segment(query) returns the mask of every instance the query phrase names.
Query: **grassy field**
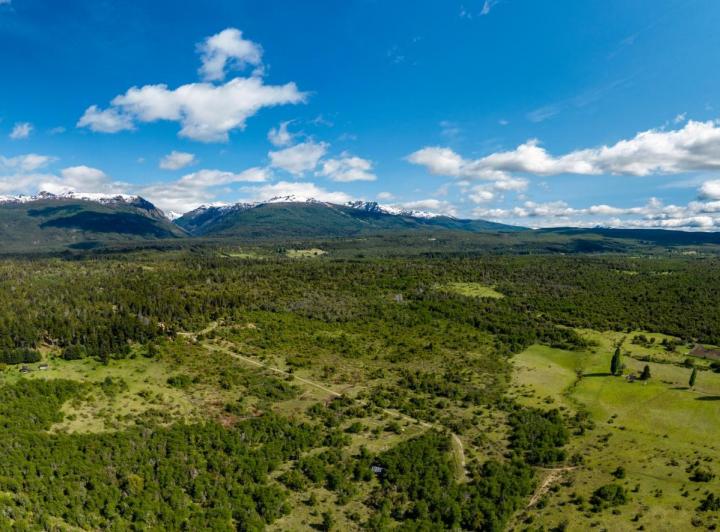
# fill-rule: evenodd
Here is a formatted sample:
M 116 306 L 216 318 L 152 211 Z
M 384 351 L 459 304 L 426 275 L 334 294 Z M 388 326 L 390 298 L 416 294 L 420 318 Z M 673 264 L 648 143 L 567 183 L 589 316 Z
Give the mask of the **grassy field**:
M 453 283 L 449 283 L 443 286 L 443 289 L 455 293 L 468 297 L 487 298 L 502 298 L 505 296 L 498 292 L 491 287 L 478 283 L 470 282 L 455 282 Z
M 322 381 L 318 371 L 289 366 L 283 356 L 237 356 L 238 347 L 248 347 L 216 338 L 196 340 L 197 335 L 222 335 L 224 328 L 214 324 L 198 334 L 188 333 L 160 346 L 158 355 L 150 359 L 137 354 L 126 359 L 110 361 L 106 364 L 90 358 L 68 361 L 59 358 L 55 350 L 43 349 L 43 362 L 25 365 L 31 371 L 22 374 L 17 366 L 8 366 L 0 371 L 0 385 L 16 383 L 19 379 L 66 379 L 87 384 L 86 393 L 65 403 L 62 408 L 64 419 L 50 428 L 51 433 L 96 433 L 117 431 L 145 421 L 167 425 L 178 421 L 197 422 L 216 420 L 230 425 L 245 417 L 252 417 L 267 409 L 296 420 L 311 421 L 307 410 L 314 405 L 326 403 L 336 398 L 334 391 L 353 398 L 368 387 L 367 379 L 350 385 L 349 374 L 359 375 L 350 367 Z M 321 486 L 310 485 L 300 491 L 288 490 L 291 512 L 273 523 L 268 529 L 279 531 L 310 530 L 322 524 L 323 513 L 330 512 L 338 530 L 359 530 L 372 511 L 364 504 L 368 495 L 378 485 L 376 481 L 358 484 L 351 500 L 338 503 L 338 494 Z M 362 398 L 356 402 L 362 407 L 356 415 L 346 418 L 338 428 L 349 440 L 342 450 L 349 457 L 364 448 L 374 454 L 390 450 L 399 443 L 429 430 L 430 426 L 396 412 L 368 407 Z M 285 383 L 296 390 L 296 394 L 286 399 L 268 396 L 262 392 L 278 382 Z M 293 465 L 284 464 L 273 476 L 280 488 L 286 490 L 279 477 Z M 465 458 L 456 441 L 453 450 L 458 464 Z M 186 377 L 182 386 L 170 384 L 178 376 Z M 345 429 L 357 422 L 362 428 L 351 433 Z M 318 447 L 311 452 L 318 453 L 332 448 Z M 228 412 L 227 405 L 236 407 Z M 458 474 L 463 474 L 459 464 Z
M 207 418 L 208 413 L 215 415 L 220 413 L 225 403 L 237 399 L 238 392 L 224 390 L 208 383 L 197 382 L 181 388 L 170 384 L 168 380 L 175 376 L 186 373 L 188 365 L 176 358 L 183 352 L 196 351 L 183 340 L 179 340 L 167 349 L 175 355 L 150 359 L 141 356 L 120 360 L 110 360 L 107 365 L 91 358 L 67 361 L 45 352 L 45 362 L 25 365 L 31 370 L 23 375 L 17 367 L 8 367 L 0 373 L 0 384 L 10 384 L 21 378 L 36 379 L 67 379 L 88 384 L 88 391 L 82 400 L 73 400 L 63 406 L 64 421 L 53 426 L 52 430 L 82 433 L 118 430 L 150 417 L 164 425 L 180 420 L 197 421 Z M 48 369 L 40 369 L 42 364 L 47 364 Z M 201 361 L 196 358 L 196 365 Z
M 595 424 L 595 428 L 573 438 L 569 447 L 569 455 L 578 454 L 582 463 L 567 475 L 567 479 L 554 485 L 540 503 L 518 516 L 517 527 L 522 528 L 524 522 L 553 527 L 565 522 L 568 530 L 586 530 L 591 527 L 608 530 L 685 530 L 693 526 L 710 527 L 718 523 L 717 513 L 697 511 L 707 490 L 720 492 L 720 483 L 716 477 L 708 482 L 694 482 L 689 480 L 697 466 L 718 475 L 720 454 L 720 426 L 717 422 L 720 402 L 720 375 L 702 370 L 693 389 L 687 387 L 691 369 L 677 365 L 640 361 L 630 357 L 624 357 L 625 374 L 639 374 L 647 362 L 652 375 L 651 380 L 630 382 L 623 376 L 610 376 L 609 369 L 613 348 L 622 337 L 619 333 L 582 332 L 599 343 L 595 349 L 578 353 L 534 346 L 515 357 L 515 392 L 521 402 L 547 408 L 549 404 L 564 407 L 569 414 L 582 410 L 587 412 Z M 592 510 L 589 502 L 596 488 L 614 482 L 626 488 L 629 498 L 626 504 L 596 512 Z
M 327 252 L 321 249 L 317 248 L 312 248 L 310 249 L 291 249 L 287 250 L 286 255 L 291 258 L 306 258 L 319 257 L 326 254 Z

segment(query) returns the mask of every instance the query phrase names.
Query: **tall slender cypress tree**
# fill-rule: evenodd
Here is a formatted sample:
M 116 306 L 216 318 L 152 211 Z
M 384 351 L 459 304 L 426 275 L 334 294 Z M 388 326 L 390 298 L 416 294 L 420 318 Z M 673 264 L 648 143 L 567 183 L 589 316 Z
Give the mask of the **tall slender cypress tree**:
M 613 355 L 611 362 L 611 375 L 619 375 L 621 370 L 621 358 L 620 347 L 617 347 Z
M 697 376 L 697 368 L 693 368 L 689 381 L 689 387 L 692 388 L 693 388 L 696 382 Z

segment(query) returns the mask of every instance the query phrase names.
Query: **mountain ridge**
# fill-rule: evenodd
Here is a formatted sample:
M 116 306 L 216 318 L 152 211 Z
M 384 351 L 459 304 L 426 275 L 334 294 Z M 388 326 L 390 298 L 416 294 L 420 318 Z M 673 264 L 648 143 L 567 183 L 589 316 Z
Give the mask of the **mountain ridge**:
M 186 213 L 174 222 L 194 236 L 349 236 L 367 232 L 388 230 L 437 229 L 465 230 L 474 232 L 491 231 L 504 232 L 519 231 L 525 228 L 481 220 L 465 220 L 442 214 L 381 205 L 376 202 L 353 201 L 342 204 L 295 196 L 283 196 L 251 203 L 243 202 L 226 205 L 204 205 Z
M 139 196 L 68 192 L 59 194 L 44 191 L 32 196 L 0 196 L 0 244 L 5 249 L 51 249 L 71 247 L 92 247 L 111 241 L 161 239 L 187 236 L 186 232 L 171 222 L 154 204 Z
M 517 245 L 526 238 L 540 241 L 549 238 L 547 250 L 554 251 L 553 242 L 569 238 L 576 242 L 577 252 L 594 252 L 615 249 L 621 241 L 658 246 L 677 246 L 720 245 L 720 233 L 694 232 L 656 229 L 582 228 L 567 227 L 532 229 L 481 220 L 469 220 L 438 213 L 412 210 L 370 201 L 355 201 L 337 204 L 308 197 L 281 196 L 262 201 L 204 205 L 180 215 L 170 212 L 170 216 L 139 195 L 66 192 L 59 195 L 44 191 L 35 195 L 0 196 L 0 248 L 7 251 L 28 250 L 88 249 L 108 244 L 136 241 L 150 242 L 169 239 L 206 238 L 215 239 L 237 238 L 245 240 L 321 239 L 421 232 L 427 233 L 454 232 L 458 234 L 493 234 L 509 244 Z M 512 234 L 523 235 L 512 241 L 505 239 Z

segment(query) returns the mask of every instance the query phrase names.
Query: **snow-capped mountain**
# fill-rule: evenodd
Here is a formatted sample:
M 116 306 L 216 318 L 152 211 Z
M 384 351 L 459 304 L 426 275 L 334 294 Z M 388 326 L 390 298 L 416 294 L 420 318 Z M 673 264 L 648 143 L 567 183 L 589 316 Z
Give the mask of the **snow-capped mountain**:
M 46 191 L 42 191 L 37 194 L 33 195 L 0 196 L 0 205 L 15 205 L 28 204 L 45 201 L 55 201 L 59 202 L 68 201 L 85 201 L 109 207 L 127 207 L 137 209 L 141 211 L 145 214 L 158 219 L 164 219 L 168 218 L 165 213 L 150 202 L 138 195 L 120 194 L 88 193 L 82 192 L 68 191 L 60 193 L 54 193 Z
M 309 197 L 292 196 L 277 197 L 257 202 L 228 205 L 204 205 L 184 214 L 175 222 L 193 236 L 241 236 L 245 237 L 300 236 L 345 236 L 378 231 L 405 231 L 417 229 L 437 229 L 475 231 L 496 230 L 500 231 L 511 230 L 508 226 L 483 221 L 461 220 L 442 214 L 408 209 L 398 206 L 381 205 L 376 202 L 356 201 L 338 204 Z
M 367 212 L 400 216 L 404 216 L 416 218 L 423 218 L 427 219 L 434 218 L 447 215 L 425 211 L 407 209 L 400 206 L 382 205 L 376 202 L 355 201 L 346 203 L 349 207 Z
M 70 191 L 64 192 L 57 194 L 46 191 L 42 191 L 35 195 L 0 196 L 0 204 L 17 203 L 26 203 L 47 200 L 80 200 L 91 201 L 103 204 L 119 204 L 117 203 L 131 204 L 146 200 L 137 195 L 119 194 L 85 193 Z
M 152 203 L 137 195 L 70 192 L 54 193 L 44 191 L 34 195 L 0 196 L 0 241 L 6 246 L 20 247 L 25 246 L 42 246 L 59 247 L 70 245 L 79 245 L 83 242 L 103 242 L 127 240 L 142 240 L 164 238 L 179 238 L 187 235 L 182 229 L 170 221 L 161 210 L 157 209 Z
M 241 202 L 233 204 L 218 203 L 201 206 L 183 215 L 193 217 L 209 212 L 224 213 L 251 209 L 262 205 L 271 204 L 294 203 L 303 204 L 333 205 L 333 203 L 320 200 L 310 197 L 305 197 L 294 195 L 287 196 L 278 196 L 265 200 L 254 202 Z M 408 209 L 398 206 L 386 205 L 382 205 L 376 202 L 368 202 L 359 200 L 348 202 L 341 206 L 369 213 L 430 219 L 447 215 L 432 212 Z

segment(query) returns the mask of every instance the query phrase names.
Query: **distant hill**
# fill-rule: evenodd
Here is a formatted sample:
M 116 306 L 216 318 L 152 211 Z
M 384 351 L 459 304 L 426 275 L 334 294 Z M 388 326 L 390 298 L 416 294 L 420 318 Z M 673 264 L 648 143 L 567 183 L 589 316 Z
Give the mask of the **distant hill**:
M 559 234 L 574 237 L 593 235 L 611 239 L 630 240 L 635 240 L 640 243 L 664 246 L 680 246 L 714 244 L 720 244 L 720 232 L 711 232 L 687 231 L 660 229 L 627 229 L 598 227 L 594 228 L 582 228 L 564 227 L 558 228 L 539 229 L 535 232 L 542 234 Z
M 283 197 L 260 203 L 242 203 L 220 207 L 201 207 L 184 215 L 174 222 L 193 236 L 232 236 L 248 238 L 295 237 L 338 237 L 392 231 L 433 230 L 443 229 L 476 232 L 516 232 L 524 229 L 519 227 L 480 220 L 466 220 L 420 211 L 403 210 L 381 206 L 373 202 L 355 202 L 342 205 L 293 197 Z
M 154 205 L 141 197 L 124 195 L 106 196 L 95 194 L 78 194 L 72 193 L 59 195 L 43 192 L 36 196 L 0 197 L 0 243 L 5 251 L 36 249 L 52 249 L 64 247 L 88 248 L 108 242 L 149 239 L 175 238 L 185 236 L 186 232 L 174 224 Z

